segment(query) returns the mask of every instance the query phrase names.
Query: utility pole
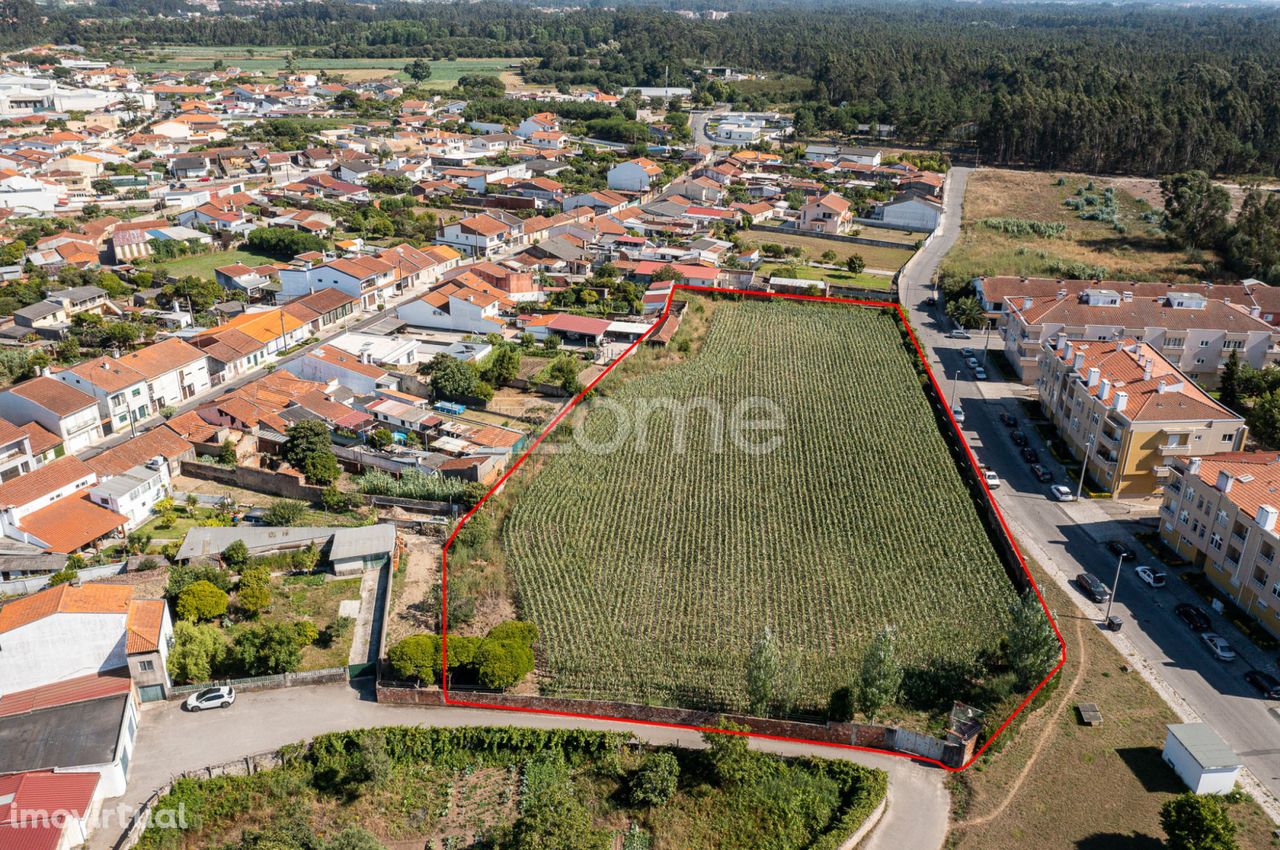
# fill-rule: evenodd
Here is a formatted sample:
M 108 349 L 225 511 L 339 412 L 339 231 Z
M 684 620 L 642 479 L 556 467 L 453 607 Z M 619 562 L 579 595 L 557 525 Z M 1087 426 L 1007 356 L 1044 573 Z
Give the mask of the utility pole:
M 1076 491 L 1076 500 L 1079 500 L 1081 495 L 1084 481 L 1087 471 L 1087 466 L 1092 445 L 1094 441 L 1094 435 L 1091 434 L 1087 440 L 1084 449 L 1081 472 Z
M 1109 622 L 1111 615 L 1112 607 L 1118 588 L 1118 584 L 1122 562 L 1127 557 L 1127 553 L 1121 553 L 1117 562 L 1115 574 L 1111 588 L 1111 592 L 1106 611 L 1104 622 Z

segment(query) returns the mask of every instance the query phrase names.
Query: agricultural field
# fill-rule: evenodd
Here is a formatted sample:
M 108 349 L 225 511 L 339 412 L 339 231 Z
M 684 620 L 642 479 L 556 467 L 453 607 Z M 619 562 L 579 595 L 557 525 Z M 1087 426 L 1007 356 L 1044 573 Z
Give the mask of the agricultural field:
M 1162 207 L 1156 181 L 1094 177 L 1078 174 L 980 169 L 971 174 L 966 188 L 961 238 L 944 259 L 941 274 L 959 281 L 979 276 L 1000 274 L 1079 278 L 1099 270 L 1109 279 L 1193 281 L 1204 275 L 1202 262 L 1219 259 L 1209 250 L 1198 259 L 1174 248 L 1152 220 Z M 1037 223 L 1048 227 L 1042 234 L 1007 232 L 996 224 L 1002 219 Z M 1105 211 L 1107 194 L 1113 198 L 1114 215 Z M 1077 210 L 1088 196 L 1098 202 Z
M 275 263 L 277 258 L 249 250 L 238 249 L 197 254 L 154 264 L 155 270 L 164 272 L 179 278 L 189 276 L 213 279 L 215 269 L 229 265 L 240 263 L 252 266 Z
M 154 60 L 125 62 L 140 72 L 163 70 L 194 71 L 211 69 L 214 61 L 220 58 L 227 67 L 239 67 L 243 72 L 269 75 L 285 69 L 291 47 L 233 47 L 177 46 L 155 50 L 161 56 Z M 299 71 L 326 71 L 354 82 L 391 76 L 408 80 L 401 70 L 413 58 L 321 58 L 298 56 L 294 64 Z M 460 76 L 469 74 L 502 75 L 523 60 L 516 58 L 463 58 L 465 59 L 431 61 L 432 77 L 423 84 L 427 88 L 442 90 L 452 88 Z
M 745 234 L 749 244 L 756 247 L 769 243 L 789 247 L 795 247 L 804 252 L 804 259 L 816 261 L 827 250 L 834 251 L 837 256 L 836 264 L 843 263 L 851 254 L 861 255 L 867 268 L 896 272 L 914 253 L 914 242 L 923 236 L 915 233 L 910 241 L 904 241 L 901 249 L 842 242 L 798 233 L 778 233 L 752 229 Z M 898 231 L 885 231 L 883 236 L 877 229 L 873 238 L 896 241 L 893 236 Z
M 551 695 L 742 710 L 745 705 L 745 669 L 750 649 L 770 628 L 788 668 L 797 671 L 800 707 L 816 711 L 850 678 L 868 641 L 887 625 L 894 627 L 900 662 L 921 667 L 971 659 L 999 642 L 1015 593 L 974 510 L 934 419 L 893 315 L 859 308 L 775 301 L 715 302 L 704 342 L 673 366 L 643 360 L 600 386 L 609 409 L 587 412 L 518 486 L 498 537 L 522 616 L 538 625 L 540 690 Z M 730 440 L 733 421 L 761 424 L 762 398 L 776 429 L 746 432 L 745 443 Z M 703 304 L 693 301 L 685 325 L 702 322 Z M 727 428 L 717 440 L 721 411 Z

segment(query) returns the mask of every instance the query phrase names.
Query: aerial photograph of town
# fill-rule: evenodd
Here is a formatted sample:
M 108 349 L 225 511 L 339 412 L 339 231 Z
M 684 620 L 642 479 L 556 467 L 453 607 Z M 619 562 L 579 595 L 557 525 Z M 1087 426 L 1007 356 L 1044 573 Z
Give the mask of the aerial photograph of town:
M 0 0 L 0 850 L 1264 850 L 1280 843 L 1280 3 L 1006 0 Z

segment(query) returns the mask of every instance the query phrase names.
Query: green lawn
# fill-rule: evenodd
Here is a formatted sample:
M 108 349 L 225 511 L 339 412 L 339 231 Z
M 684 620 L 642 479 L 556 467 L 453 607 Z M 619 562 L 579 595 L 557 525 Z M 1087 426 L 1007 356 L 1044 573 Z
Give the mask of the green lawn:
M 779 269 L 788 268 L 788 272 L 779 276 L 791 276 L 805 280 L 824 281 L 835 284 L 871 289 L 888 289 L 892 284 L 892 278 L 886 276 L 863 273 L 855 274 L 845 271 L 799 266 L 786 267 L 786 264 L 772 262 L 762 264 L 757 271 L 760 275 L 767 277 L 777 274 Z M 795 274 L 790 274 L 793 269 Z
M 270 609 L 261 616 L 264 622 L 290 622 L 304 620 L 312 622 L 320 632 L 337 618 L 339 605 L 343 600 L 360 598 L 360 578 L 331 580 L 318 584 L 296 579 L 273 577 L 272 582 L 272 600 Z M 301 670 L 318 670 L 347 665 L 354 629 L 353 623 L 352 628 L 331 646 L 325 647 L 315 644 L 303 648 Z M 307 576 L 300 579 L 311 579 Z
M 243 263 L 247 265 L 259 265 L 276 261 L 275 257 L 246 250 L 229 250 L 185 257 L 170 261 L 155 264 L 156 268 L 177 277 L 195 276 L 213 279 L 214 269 L 237 263 Z

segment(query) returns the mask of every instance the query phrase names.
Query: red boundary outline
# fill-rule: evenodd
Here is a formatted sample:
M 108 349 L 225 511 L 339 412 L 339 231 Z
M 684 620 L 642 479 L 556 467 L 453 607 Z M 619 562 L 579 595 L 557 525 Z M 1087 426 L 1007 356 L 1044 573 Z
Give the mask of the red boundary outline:
M 659 320 L 571 400 L 569 404 L 543 428 L 537 437 L 476 505 L 461 518 L 442 549 L 442 631 L 443 697 L 447 705 L 608 721 L 695 731 L 737 735 L 895 756 L 935 765 L 951 772 L 960 772 L 971 766 L 1002 733 L 1035 696 L 1063 667 L 1066 661 L 1066 644 L 1011 532 L 982 475 L 976 476 L 986 494 L 994 513 L 1049 621 L 1061 648 L 1059 661 L 969 759 L 959 767 L 953 767 L 936 760 L 912 754 L 876 748 L 793 737 L 655 721 L 639 720 L 601 715 L 512 706 L 502 706 L 449 698 L 447 671 L 448 608 L 447 589 L 447 552 L 461 528 L 520 467 L 534 450 L 584 398 L 586 394 L 661 326 L 663 320 L 668 318 L 676 290 L 685 290 L 763 298 L 770 297 L 895 309 L 939 398 L 975 472 L 979 469 L 978 462 L 953 415 L 933 371 L 901 305 L 889 302 L 742 290 L 685 284 L 674 284 Z

